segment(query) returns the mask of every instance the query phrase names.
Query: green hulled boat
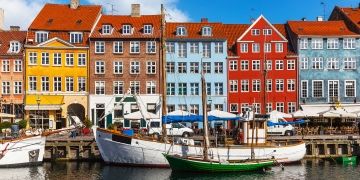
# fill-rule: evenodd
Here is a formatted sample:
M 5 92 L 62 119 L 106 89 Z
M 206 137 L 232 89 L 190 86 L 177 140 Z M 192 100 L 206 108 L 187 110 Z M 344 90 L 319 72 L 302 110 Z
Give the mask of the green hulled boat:
M 250 171 L 254 171 L 265 170 L 275 165 L 275 160 L 251 160 L 240 162 L 223 162 L 205 161 L 201 159 L 189 158 L 184 158 L 174 155 L 163 154 L 168 161 L 172 170 L 177 171 L 181 171 L 204 172 L 232 172 L 237 171 L 241 172 Z

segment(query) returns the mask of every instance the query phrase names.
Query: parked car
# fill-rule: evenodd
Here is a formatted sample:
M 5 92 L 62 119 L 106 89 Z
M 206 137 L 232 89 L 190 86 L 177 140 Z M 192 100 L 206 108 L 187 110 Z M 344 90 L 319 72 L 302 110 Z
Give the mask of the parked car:
M 171 124 L 166 124 L 167 135 L 170 136 L 176 136 L 189 137 L 194 135 L 194 131 L 190 128 L 189 128 L 184 125 L 180 123 L 169 123 Z M 160 121 L 151 121 L 150 124 L 149 130 L 149 134 L 162 135 L 162 132 L 161 125 Z

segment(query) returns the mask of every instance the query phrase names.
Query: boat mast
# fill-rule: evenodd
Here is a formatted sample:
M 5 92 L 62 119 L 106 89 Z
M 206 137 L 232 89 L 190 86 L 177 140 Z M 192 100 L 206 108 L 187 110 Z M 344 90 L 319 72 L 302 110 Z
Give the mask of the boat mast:
M 163 117 L 167 114 L 166 99 L 166 93 L 167 89 L 166 84 L 166 55 L 165 36 L 165 23 L 166 23 L 165 19 L 164 8 L 163 4 L 161 4 L 161 58 L 160 58 L 162 66 L 161 65 L 162 74 L 162 78 L 160 78 L 161 82 L 163 83 L 162 96 L 162 117 Z M 163 140 L 165 143 L 168 142 L 167 135 L 166 127 L 166 123 L 163 122 L 162 125 L 162 134 Z
M 208 159 L 208 152 L 209 144 L 208 127 L 207 109 L 207 102 L 206 85 L 205 81 L 204 72 L 202 71 L 201 75 L 201 79 L 202 97 L 203 117 L 204 135 L 204 145 L 203 150 L 204 160 L 207 161 Z

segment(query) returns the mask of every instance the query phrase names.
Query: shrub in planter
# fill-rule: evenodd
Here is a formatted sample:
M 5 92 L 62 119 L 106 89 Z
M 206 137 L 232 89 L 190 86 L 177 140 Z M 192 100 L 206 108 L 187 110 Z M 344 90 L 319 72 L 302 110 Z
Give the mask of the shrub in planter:
M 27 126 L 27 121 L 25 120 L 21 120 L 16 124 L 18 124 L 20 129 L 25 129 Z

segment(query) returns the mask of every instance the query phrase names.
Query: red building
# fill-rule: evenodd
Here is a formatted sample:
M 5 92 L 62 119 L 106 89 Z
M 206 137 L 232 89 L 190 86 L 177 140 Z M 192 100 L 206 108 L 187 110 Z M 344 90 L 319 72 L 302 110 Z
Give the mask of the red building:
M 262 15 L 249 26 L 239 25 L 237 27 L 233 25 L 225 25 L 227 31 L 229 49 L 228 64 L 228 110 L 233 113 L 241 113 L 248 107 L 255 107 L 255 113 L 262 113 L 269 112 L 273 110 L 277 110 L 282 112 L 289 113 L 296 111 L 297 107 L 297 58 L 290 48 L 286 35 L 285 25 L 281 24 L 272 24 Z

